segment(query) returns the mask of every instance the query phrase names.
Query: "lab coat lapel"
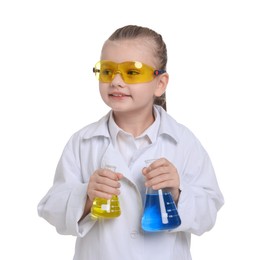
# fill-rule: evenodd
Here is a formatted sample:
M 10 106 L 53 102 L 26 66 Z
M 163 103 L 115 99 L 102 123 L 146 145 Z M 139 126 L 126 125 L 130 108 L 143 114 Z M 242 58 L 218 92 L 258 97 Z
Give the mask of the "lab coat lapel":
M 101 165 L 100 165 L 102 169 L 108 165 L 117 167 L 116 168 L 116 172 L 118 172 L 122 173 L 125 177 L 129 178 L 129 169 L 121 155 L 120 152 L 113 147 L 112 143 L 110 143 L 105 153 L 102 158 Z

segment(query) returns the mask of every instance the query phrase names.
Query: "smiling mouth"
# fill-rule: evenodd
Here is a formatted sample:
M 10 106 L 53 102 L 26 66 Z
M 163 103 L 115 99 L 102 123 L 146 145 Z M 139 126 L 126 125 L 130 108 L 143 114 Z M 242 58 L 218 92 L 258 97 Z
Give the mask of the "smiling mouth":
M 110 94 L 110 96 L 117 97 L 129 97 L 129 95 L 121 94 Z

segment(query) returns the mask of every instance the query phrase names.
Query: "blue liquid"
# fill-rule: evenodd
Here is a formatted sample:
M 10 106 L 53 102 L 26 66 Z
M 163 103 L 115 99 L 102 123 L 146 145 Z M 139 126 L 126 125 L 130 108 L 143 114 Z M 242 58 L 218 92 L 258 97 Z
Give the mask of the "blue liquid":
M 159 195 L 157 194 L 146 194 L 145 208 L 144 211 L 142 219 L 142 229 L 146 231 L 153 232 L 163 230 L 168 230 L 173 229 L 177 227 L 181 224 L 181 221 L 175 204 L 172 198 L 171 193 L 167 192 L 162 194 L 164 195 L 163 196 L 165 204 L 166 211 L 168 215 L 168 223 L 164 224 L 162 222 L 160 207 L 159 200 Z

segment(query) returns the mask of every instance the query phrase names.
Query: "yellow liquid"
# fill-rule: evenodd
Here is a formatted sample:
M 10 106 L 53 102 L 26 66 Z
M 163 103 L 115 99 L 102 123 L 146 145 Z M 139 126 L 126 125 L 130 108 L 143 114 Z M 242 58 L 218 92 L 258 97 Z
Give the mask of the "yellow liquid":
M 95 198 L 91 210 L 91 217 L 95 219 L 102 218 L 115 218 L 119 216 L 120 216 L 121 213 L 120 206 L 118 198 L 119 197 L 115 195 L 108 201 L 107 199 L 99 198 Z

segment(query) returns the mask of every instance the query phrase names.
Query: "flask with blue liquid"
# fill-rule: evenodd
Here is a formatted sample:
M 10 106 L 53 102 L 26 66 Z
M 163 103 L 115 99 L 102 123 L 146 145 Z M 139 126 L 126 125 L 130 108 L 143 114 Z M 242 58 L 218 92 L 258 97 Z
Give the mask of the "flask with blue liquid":
M 146 188 L 146 196 L 144 210 L 141 222 L 142 230 L 149 232 L 154 232 L 166 230 L 170 230 L 176 228 L 181 224 L 181 220 L 179 216 L 177 208 L 172 196 L 171 192 L 164 189 L 155 190 L 150 187 Z M 147 166 L 152 162 L 146 160 Z

